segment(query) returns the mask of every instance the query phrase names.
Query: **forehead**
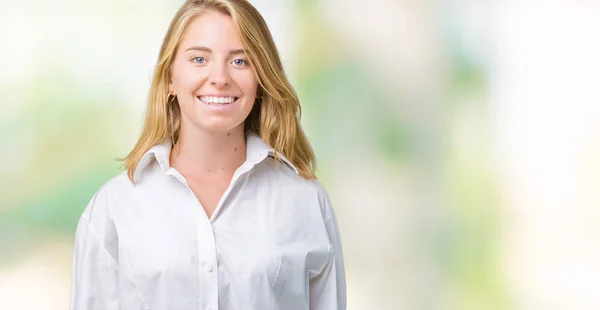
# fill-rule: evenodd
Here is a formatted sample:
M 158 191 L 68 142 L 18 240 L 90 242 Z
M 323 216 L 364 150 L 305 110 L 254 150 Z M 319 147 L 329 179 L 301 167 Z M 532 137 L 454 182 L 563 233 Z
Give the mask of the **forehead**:
M 232 18 L 225 14 L 211 10 L 193 19 L 187 27 L 183 35 L 181 42 L 181 47 L 186 48 L 192 46 L 205 46 L 211 49 L 219 49 L 220 47 L 228 49 L 235 48 L 243 48 L 241 40 L 239 36 L 238 30 Z

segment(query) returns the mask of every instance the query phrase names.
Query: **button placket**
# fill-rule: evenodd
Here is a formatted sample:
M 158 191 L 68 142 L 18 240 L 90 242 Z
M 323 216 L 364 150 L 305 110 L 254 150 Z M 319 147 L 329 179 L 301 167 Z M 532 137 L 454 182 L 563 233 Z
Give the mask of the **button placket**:
M 215 272 L 216 264 L 216 248 L 213 228 L 206 216 L 202 213 L 200 208 L 197 217 L 197 231 L 198 247 L 200 279 L 201 295 L 202 297 L 201 304 L 207 306 L 206 309 L 216 309 L 216 305 L 218 304 L 218 283 L 217 272 Z

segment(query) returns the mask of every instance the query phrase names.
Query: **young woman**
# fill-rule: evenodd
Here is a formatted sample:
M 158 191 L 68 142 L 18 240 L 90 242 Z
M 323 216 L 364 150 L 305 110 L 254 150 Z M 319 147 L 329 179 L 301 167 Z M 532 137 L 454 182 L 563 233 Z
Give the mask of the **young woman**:
M 340 238 L 334 212 L 326 192 L 314 176 L 314 154 L 299 124 L 299 101 L 286 76 L 267 25 L 255 8 L 245 0 L 197 0 L 185 2 L 172 21 L 162 44 L 151 86 L 145 124 L 138 142 L 125 160 L 126 171 L 105 183 L 93 197 L 79 220 L 75 241 L 71 309 L 151 309 L 156 310 L 245 309 L 346 309 L 345 277 Z

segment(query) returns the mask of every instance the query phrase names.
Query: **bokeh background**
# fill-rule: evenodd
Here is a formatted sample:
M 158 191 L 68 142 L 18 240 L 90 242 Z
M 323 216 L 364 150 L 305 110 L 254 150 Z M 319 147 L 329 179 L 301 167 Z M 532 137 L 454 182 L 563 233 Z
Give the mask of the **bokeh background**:
M 318 175 L 329 192 L 338 216 L 346 259 L 349 309 L 479 310 L 512 309 L 521 310 L 600 309 L 600 3 L 596 1 L 338 0 L 254 0 L 267 21 L 304 107 L 302 122 L 318 156 Z M 181 0 L 54 0 L 0 0 L 0 309 L 68 309 L 72 245 L 77 220 L 94 191 L 121 169 L 116 159 L 126 155 L 139 136 L 152 69 L 165 31 Z

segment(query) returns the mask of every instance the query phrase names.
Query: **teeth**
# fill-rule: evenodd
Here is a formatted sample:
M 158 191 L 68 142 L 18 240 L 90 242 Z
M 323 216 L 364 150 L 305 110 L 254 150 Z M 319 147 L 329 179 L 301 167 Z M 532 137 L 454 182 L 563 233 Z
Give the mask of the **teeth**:
M 235 97 L 225 97 L 205 96 L 200 96 L 200 100 L 206 103 L 221 104 L 227 104 L 231 103 L 235 101 Z

